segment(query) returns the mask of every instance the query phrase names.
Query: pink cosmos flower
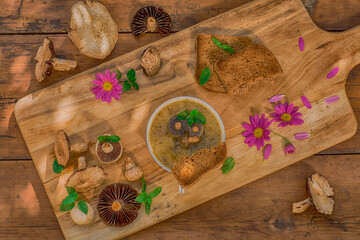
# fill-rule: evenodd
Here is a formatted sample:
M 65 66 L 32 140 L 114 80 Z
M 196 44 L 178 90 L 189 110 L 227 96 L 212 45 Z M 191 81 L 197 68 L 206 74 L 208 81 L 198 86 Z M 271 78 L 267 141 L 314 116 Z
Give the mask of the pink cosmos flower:
M 104 75 L 101 73 L 95 74 L 96 78 L 97 79 L 92 82 L 97 86 L 90 89 L 94 94 L 96 97 L 96 99 L 102 99 L 103 102 L 107 101 L 105 102 L 111 103 L 112 98 L 113 98 L 117 101 L 120 97 L 121 92 L 122 94 L 122 86 L 118 84 L 118 81 L 115 76 L 116 74 L 115 72 L 111 74 L 109 70 L 106 70 Z
M 285 141 L 285 147 L 284 151 L 285 155 L 289 154 L 293 154 L 294 153 L 296 149 L 295 148 L 289 140 L 285 137 L 281 135 L 276 133 L 273 131 L 271 131 L 271 132 L 280 137 Z
M 265 147 L 264 152 L 264 161 L 268 159 L 272 151 L 272 146 L 271 144 L 267 144 Z
M 274 106 L 275 113 L 270 113 L 270 116 L 274 117 L 273 121 L 277 122 L 281 122 L 278 125 L 278 127 L 285 127 L 289 125 L 300 125 L 304 123 L 304 120 L 300 118 L 303 115 L 299 112 L 298 111 L 298 107 L 293 107 L 295 106 L 291 103 L 290 105 L 288 102 L 284 103 L 285 104 L 279 103 L 280 104 Z
M 300 93 L 300 95 L 302 102 L 306 108 L 307 107 L 309 109 L 313 108 L 312 107 L 311 103 L 307 97 L 302 93 Z
M 261 118 L 259 118 L 258 114 L 255 114 L 255 116 L 249 116 L 249 120 L 251 124 L 247 123 L 242 123 L 243 128 L 247 130 L 241 134 L 245 137 L 244 143 L 251 147 L 254 145 L 257 146 L 257 150 L 259 151 L 261 147 L 265 146 L 264 145 L 264 141 L 268 141 L 270 140 L 269 133 L 270 135 L 270 130 L 268 129 L 272 122 L 262 114 Z

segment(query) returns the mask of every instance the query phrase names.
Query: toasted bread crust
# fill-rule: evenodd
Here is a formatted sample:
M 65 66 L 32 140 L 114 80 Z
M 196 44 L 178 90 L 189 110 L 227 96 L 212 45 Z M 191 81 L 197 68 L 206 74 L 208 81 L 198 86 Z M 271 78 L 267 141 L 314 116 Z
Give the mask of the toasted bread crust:
M 172 172 L 175 177 L 179 183 L 184 189 L 189 187 L 199 180 L 199 178 L 209 171 L 218 167 L 224 162 L 227 156 L 227 147 L 225 141 L 215 146 L 213 146 L 209 149 L 202 149 L 194 153 L 190 156 L 180 159 L 173 167 Z

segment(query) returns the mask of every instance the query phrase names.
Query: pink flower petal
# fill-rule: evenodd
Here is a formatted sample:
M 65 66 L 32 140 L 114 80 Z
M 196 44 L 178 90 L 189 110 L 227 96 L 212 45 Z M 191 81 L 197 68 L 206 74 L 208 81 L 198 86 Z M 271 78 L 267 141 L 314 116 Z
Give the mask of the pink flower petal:
M 337 67 L 333 68 L 329 73 L 328 72 L 327 79 L 331 79 L 332 78 L 338 73 L 339 69 L 339 67 Z
M 312 107 L 311 102 L 309 100 L 304 94 L 300 93 L 302 103 L 303 103 L 306 108 L 311 109 Z
M 268 99 L 268 102 L 273 103 L 280 101 L 285 95 L 283 94 L 279 95 L 275 95 Z
M 253 131 L 254 129 L 250 124 L 246 123 L 243 123 L 241 124 L 243 128 L 249 131 Z
M 304 51 L 304 46 L 305 48 L 304 44 L 304 40 L 303 37 L 299 37 L 299 39 L 298 43 L 300 51 Z
M 312 134 L 310 133 L 304 132 L 302 133 L 298 133 L 294 134 L 294 138 L 299 140 L 303 140 L 309 138 Z
M 322 101 L 327 104 L 331 104 L 336 102 L 340 99 L 339 96 L 336 95 L 334 96 L 329 97 L 324 100 Z
M 264 149 L 264 161 L 268 159 L 272 151 L 272 146 L 271 144 L 267 144 Z

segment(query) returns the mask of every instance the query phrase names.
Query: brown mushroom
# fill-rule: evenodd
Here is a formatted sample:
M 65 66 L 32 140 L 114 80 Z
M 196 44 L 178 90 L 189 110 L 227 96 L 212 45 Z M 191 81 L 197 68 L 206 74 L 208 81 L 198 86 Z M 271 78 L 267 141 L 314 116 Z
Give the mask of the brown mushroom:
M 132 159 L 128 157 L 125 162 L 124 169 L 124 175 L 127 180 L 133 182 L 138 180 L 142 177 L 143 173 L 143 172 L 140 166 L 137 165 Z
M 177 119 L 177 116 L 173 116 L 168 122 L 168 131 L 173 138 L 179 138 L 185 136 L 185 135 L 189 130 L 189 126 L 185 120 L 181 120 Z
M 149 75 L 147 76 L 152 76 L 156 74 L 159 70 L 161 65 L 161 60 L 159 52 L 154 48 L 155 47 L 149 46 L 144 52 L 142 56 L 141 63 L 141 65 L 145 74 Z
M 86 143 L 78 143 L 70 146 L 70 141 L 66 133 L 62 130 L 58 130 L 57 132 L 56 139 L 54 145 L 54 150 L 56 158 L 60 166 L 66 167 L 70 159 L 71 155 L 71 153 L 79 154 L 87 151 L 88 149 L 88 144 Z
M 94 209 L 93 208 L 89 203 L 85 202 L 88 208 L 88 210 L 87 214 L 83 213 L 80 209 L 78 204 L 79 203 L 75 204 L 74 208 L 70 211 L 70 216 L 72 220 L 75 224 L 82 225 L 86 225 L 90 224 L 93 220 L 95 215 L 94 213 Z
M 75 69 L 77 65 L 77 61 L 62 59 L 55 57 L 55 52 L 53 43 L 49 38 L 45 38 L 42 46 L 40 46 L 35 57 L 35 59 L 37 62 L 35 69 L 35 76 L 38 82 L 41 82 L 49 76 L 51 75 L 52 71 L 52 70 L 63 71 L 68 71 L 73 70 Z
M 305 211 L 309 206 L 313 204 L 316 208 L 318 212 L 326 214 L 331 214 L 333 210 L 334 200 L 330 197 L 334 195 L 334 191 L 325 178 L 316 173 L 311 176 L 307 181 L 307 184 L 311 197 L 297 203 L 293 203 L 293 213 L 300 213 Z
M 115 143 L 111 142 L 102 142 L 98 141 L 95 148 L 96 155 L 100 162 L 105 163 L 111 163 L 115 162 L 120 159 L 121 155 L 122 157 L 123 148 L 120 141 Z M 107 136 L 112 136 L 109 134 L 104 134 Z
M 201 140 L 202 135 L 203 137 L 204 131 L 204 126 L 202 124 L 198 123 L 194 123 L 189 129 L 189 133 L 188 142 L 191 143 L 199 143 Z
M 86 161 L 85 157 L 79 157 L 78 160 L 78 170 L 69 177 L 65 185 L 67 187 L 71 187 L 75 189 L 77 193 L 83 193 L 86 198 L 90 199 L 94 194 L 94 190 L 105 182 L 107 175 L 102 167 L 97 165 L 91 166 L 86 167 Z
M 102 220 L 106 224 L 111 226 L 122 227 L 127 225 L 131 223 L 135 220 L 138 215 L 138 211 L 141 207 L 141 204 L 135 200 L 138 195 L 137 191 L 129 185 L 125 184 L 117 183 L 119 184 L 112 184 L 103 189 L 99 195 L 97 208 L 99 216 Z
M 170 16 L 161 8 L 153 6 L 149 6 L 140 9 L 137 11 L 132 20 L 131 27 L 132 32 L 134 36 L 139 36 L 146 32 L 153 32 L 157 29 L 161 34 L 161 35 L 165 36 L 169 34 L 171 30 L 172 22 Z

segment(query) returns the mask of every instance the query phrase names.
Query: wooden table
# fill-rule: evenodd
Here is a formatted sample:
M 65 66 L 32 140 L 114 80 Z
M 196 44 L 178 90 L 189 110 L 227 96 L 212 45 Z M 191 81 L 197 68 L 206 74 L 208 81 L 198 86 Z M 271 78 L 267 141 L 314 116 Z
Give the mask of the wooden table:
M 148 5 L 147 1 L 116 0 L 105 0 L 101 1 L 109 10 L 119 27 L 119 40 L 112 54 L 105 60 L 97 60 L 81 55 L 67 37 L 69 8 L 77 1 L 67 1 L 45 0 L 41 1 L 19 0 L 3 0 L 0 10 L 0 180 L 0 239 L 63 239 L 62 234 L 16 123 L 13 113 L 15 103 L 22 97 L 37 90 L 53 84 L 101 63 L 161 38 L 158 34 L 150 34 L 134 39 L 130 32 L 129 21 L 138 8 Z M 360 239 L 360 157 L 360 130 L 353 138 L 323 152 L 188 211 L 133 235 L 127 239 L 259 239 L 265 238 L 276 239 Z M 170 1 L 158 0 L 155 4 L 164 8 L 171 16 L 174 23 L 173 30 L 178 31 L 245 3 L 250 0 L 174 0 Z M 329 31 L 342 31 L 360 24 L 360 1 L 356 0 L 333 1 L 329 0 L 303 0 L 314 22 L 320 27 Z M 305 179 L 314 172 L 318 172 L 328 178 L 335 191 L 335 209 L 333 215 L 328 216 L 322 215 L 311 209 L 302 214 L 297 215 L 291 214 L 291 207 L 293 202 L 305 199 Z M 46 35 L 54 41 L 58 56 L 78 60 L 79 66 L 74 72 L 54 73 L 43 85 L 36 82 L 34 75 L 34 54 Z M 348 95 L 357 118 L 360 118 L 360 66 L 356 66 L 349 75 L 346 86 Z

